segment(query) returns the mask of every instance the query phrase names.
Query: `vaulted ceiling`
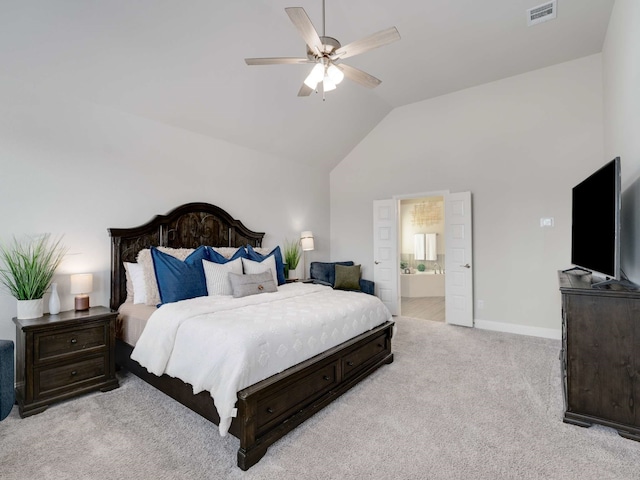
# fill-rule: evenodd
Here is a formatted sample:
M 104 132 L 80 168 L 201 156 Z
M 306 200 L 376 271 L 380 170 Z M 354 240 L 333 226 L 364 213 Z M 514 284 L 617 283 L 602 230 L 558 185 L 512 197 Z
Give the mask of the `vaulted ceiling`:
M 346 80 L 323 101 L 320 93 L 301 99 L 296 95 L 311 65 L 246 66 L 244 57 L 305 56 L 305 45 L 283 9 L 290 6 L 303 6 L 319 32 L 322 28 L 322 0 L 95 0 L 1 0 L 0 5 L 0 75 L 11 77 L 42 91 L 71 96 L 299 162 L 331 169 L 393 108 L 562 62 L 601 52 L 614 0 L 558 0 L 557 19 L 527 28 L 526 10 L 544 2 L 535 0 L 326 0 L 326 34 L 345 44 L 394 25 L 403 39 L 390 45 L 352 58 L 346 62 L 383 80 L 378 88 L 370 90 Z

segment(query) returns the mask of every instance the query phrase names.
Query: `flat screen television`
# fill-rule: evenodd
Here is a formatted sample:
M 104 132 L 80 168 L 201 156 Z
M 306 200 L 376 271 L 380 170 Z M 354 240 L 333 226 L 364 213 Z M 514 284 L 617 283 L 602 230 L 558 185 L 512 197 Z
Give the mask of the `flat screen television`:
M 605 165 L 573 188 L 572 195 L 572 230 L 571 263 L 577 267 L 607 276 L 614 280 L 621 281 L 620 252 L 620 213 L 621 197 L 620 158 L 618 157 Z

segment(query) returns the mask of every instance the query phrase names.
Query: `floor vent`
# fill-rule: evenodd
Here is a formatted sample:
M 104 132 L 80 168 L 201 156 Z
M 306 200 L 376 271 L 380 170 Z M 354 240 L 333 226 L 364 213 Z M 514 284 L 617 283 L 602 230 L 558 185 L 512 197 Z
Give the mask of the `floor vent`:
M 551 20 L 556 18 L 556 12 L 557 8 L 556 4 L 556 0 L 554 0 L 532 8 L 527 10 L 527 25 L 530 26 Z

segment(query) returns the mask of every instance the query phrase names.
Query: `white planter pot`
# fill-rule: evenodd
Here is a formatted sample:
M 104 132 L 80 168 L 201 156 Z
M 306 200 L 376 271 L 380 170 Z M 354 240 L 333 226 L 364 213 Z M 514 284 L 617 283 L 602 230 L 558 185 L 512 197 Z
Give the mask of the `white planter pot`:
M 30 300 L 17 300 L 17 319 L 28 319 L 42 317 L 43 315 L 43 300 L 41 297 L 40 299 Z
M 294 269 L 290 269 L 288 273 L 288 279 L 293 280 L 293 279 L 297 279 L 296 270 Z

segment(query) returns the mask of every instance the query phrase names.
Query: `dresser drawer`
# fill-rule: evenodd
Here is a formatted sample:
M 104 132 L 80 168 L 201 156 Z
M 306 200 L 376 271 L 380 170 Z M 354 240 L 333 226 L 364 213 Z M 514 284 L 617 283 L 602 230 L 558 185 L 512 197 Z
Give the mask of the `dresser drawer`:
M 387 350 L 387 342 L 386 335 L 382 334 L 359 348 L 354 350 L 343 357 L 342 362 L 343 375 L 346 378 L 358 372 L 360 368 L 366 366 L 373 358 Z
M 77 388 L 79 383 L 89 383 L 94 380 L 99 381 L 103 380 L 108 369 L 107 360 L 105 356 L 101 356 L 89 359 L 66 364 L 65 365 L 39 369 L 36 372 L 34 389 L 36 398 L 40 398 L 52 395 L 56 395 L 65 389 L 72 389 Z
M 296 382 L 296 388 L 270 396 L 258 401 L 257 406 L 257 423 L 259 432 L 263 432 L 273 425 L 278 425 L 278 421 L 285 417 L 290 415 L 295 411 L 305 407 L 319 397 L 338 383 L 337 374 L 338 361 L 336 361 L 322 367 Z
M 76 327 L 72 329 L 63 329 L 34 334 L 34 359 L 36 364 L 45 361 L 53 359 L 59 359 L 72 355 L 76 352 L 91 349 L 107 348 L 109 337 L 109 324 L 104 322 L 97 324 L 93 324 L 81 327 Z

